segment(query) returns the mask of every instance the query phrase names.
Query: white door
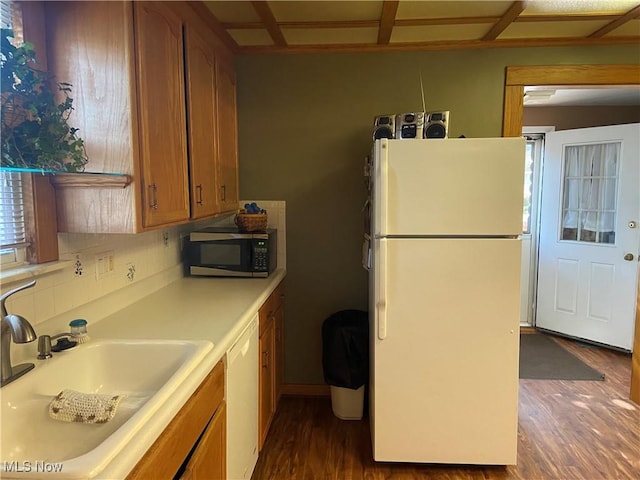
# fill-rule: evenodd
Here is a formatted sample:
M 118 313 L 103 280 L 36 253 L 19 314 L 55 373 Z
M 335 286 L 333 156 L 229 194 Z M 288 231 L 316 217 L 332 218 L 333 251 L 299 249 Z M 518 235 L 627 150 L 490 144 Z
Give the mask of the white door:
M 640 197 L 639 199 L 640 124 L 621 125 L 562 131 L 547 134 L 546 139 L 543 175 L 536 326 L 542 328 L 628 350 L 632 348 L 638 272 Z
M 523 232 L 521 236 L 522 244 L 521 291 L 521 300 L 520 321 L 521 325 L 534 326 L 534 312 L 532 307 L 534 304 L 537 273 L 537 259 L 539 204 L 541 180 L 540 180 L 544 139 L 544 135 L 540 133 L 527 133 L 525 129 L 545 128 L 547 132 L 549 127 L 524 127 L 523 132 L 527 138 L 525 160 L 524 187 L 523 194 L 524 198 L 522 222 L 523 226 Z

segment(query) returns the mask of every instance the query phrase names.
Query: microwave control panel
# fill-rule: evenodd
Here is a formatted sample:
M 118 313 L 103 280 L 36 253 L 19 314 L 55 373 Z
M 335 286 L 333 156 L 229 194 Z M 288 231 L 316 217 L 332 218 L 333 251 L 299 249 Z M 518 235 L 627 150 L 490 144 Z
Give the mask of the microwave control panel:
M 267 245 L 267 241 L 262 239 L 254 241 L 253 254 L 253 271 L 269 271 L 269 257 Z

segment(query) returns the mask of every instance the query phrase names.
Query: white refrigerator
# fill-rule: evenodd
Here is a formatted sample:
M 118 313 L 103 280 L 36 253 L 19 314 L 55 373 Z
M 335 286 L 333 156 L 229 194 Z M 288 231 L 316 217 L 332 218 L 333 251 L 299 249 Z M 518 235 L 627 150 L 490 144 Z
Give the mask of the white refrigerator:
M 370 270 L 370 424 L 375 461 L 501 465 L 516 464 L 518 416 L 518 380 L 521 246 L 525 141 L 521 138 L 378 140 L 374 144 L 372 200 L 372 262 Z

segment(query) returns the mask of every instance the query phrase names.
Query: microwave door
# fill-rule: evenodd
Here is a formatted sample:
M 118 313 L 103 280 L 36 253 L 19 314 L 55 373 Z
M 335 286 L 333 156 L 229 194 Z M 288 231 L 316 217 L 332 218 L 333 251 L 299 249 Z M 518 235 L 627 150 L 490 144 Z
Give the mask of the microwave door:
M 250 276 L 251 254 L 251 242 L 246 239 L 234 238 L 236 239 L 214 240 L 196 242 L 199 253 L 199 261 L 195 265 L 196 270 L 206 269 L 206 271 L 220 275 L 222 272 L 229 276 Z
M 235 232 L 220 232 L 212 228 L 200 231 L 192 232 L 186 243 L 185 254 L 188 267 L 188 271 L 191 275 L 218 276 L 266 277 L 276 266 L 277 259 L 275 257 L 277 249 L 275 231 L 254 234 Z

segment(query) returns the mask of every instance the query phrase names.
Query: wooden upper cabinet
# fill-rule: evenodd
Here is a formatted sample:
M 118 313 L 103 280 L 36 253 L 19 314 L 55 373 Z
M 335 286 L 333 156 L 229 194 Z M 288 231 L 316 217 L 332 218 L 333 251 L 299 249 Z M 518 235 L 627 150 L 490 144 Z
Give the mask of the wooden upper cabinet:
M 205 36 L 201 35 L 195 27 L 188 24 L 185 27 L 185 45 L 187 90 L 189 154 L 189 164 L 191 176 L 191 218 L 197 219 L 213 215 L 220 211 L 220 202 L 216 187 L 217 168 L 216 75 L 216 57 L 215 52 Z
M 68 123 L 79 129 L 78 135 L 84 140 L 89 161 L 85 171 L 107 173 L 123 173 L 134 177 L 134 182 L 129 187 L 117 189 L 93 189 L 83 188 L 63 189 L 55 191 L 58 231 L 92 233 L 131 233 L 141 230 L 142 224 L 138 214 L 140 198 L 139 184 L 137 107 L 135 93 L 133 13 L 132 2 L 48 2 L 43 2 L 45 9 L 47 55 L 49 72 L 57 79 L 72 84 L 73 111 Z
M 124 2 L 44 1 L 49 72 L 57 79 L 72 84 L 73 111 L 70 121 L 84 141 L 88 157 L 87 172 L 127 174 L 133 182 L 125 188 L 107 188 L 103 185 L 73 187 L 57 184 L 55 195 L 59 231 L 85 233 L 134 233 L 208 217 L 237 209 L 238 193 L 237 168 L 237 125 L 235 79 L 232 55 L 189 2 Z
M 238 188 L 238 146 L 236 95 L 236 83 L 235 72 L 232 66 L 224 62 L 216 62 L 217 90 L 218 144 L 218 188 L 221 204 L 221 211 L 231 211 L 237 209 L 239 197 Z
M 174 223 L 188 219 L 190 214 L 188 179 L 183 46 L 182 20 L 167 5 L 160 2 L 134 2 L 134 10 L 137 64 L 138 101 L 140 124 L 140 160 L 142 165 L 143 179 L 142 193 L 144 200 L 143 222 L 145 227 Z

